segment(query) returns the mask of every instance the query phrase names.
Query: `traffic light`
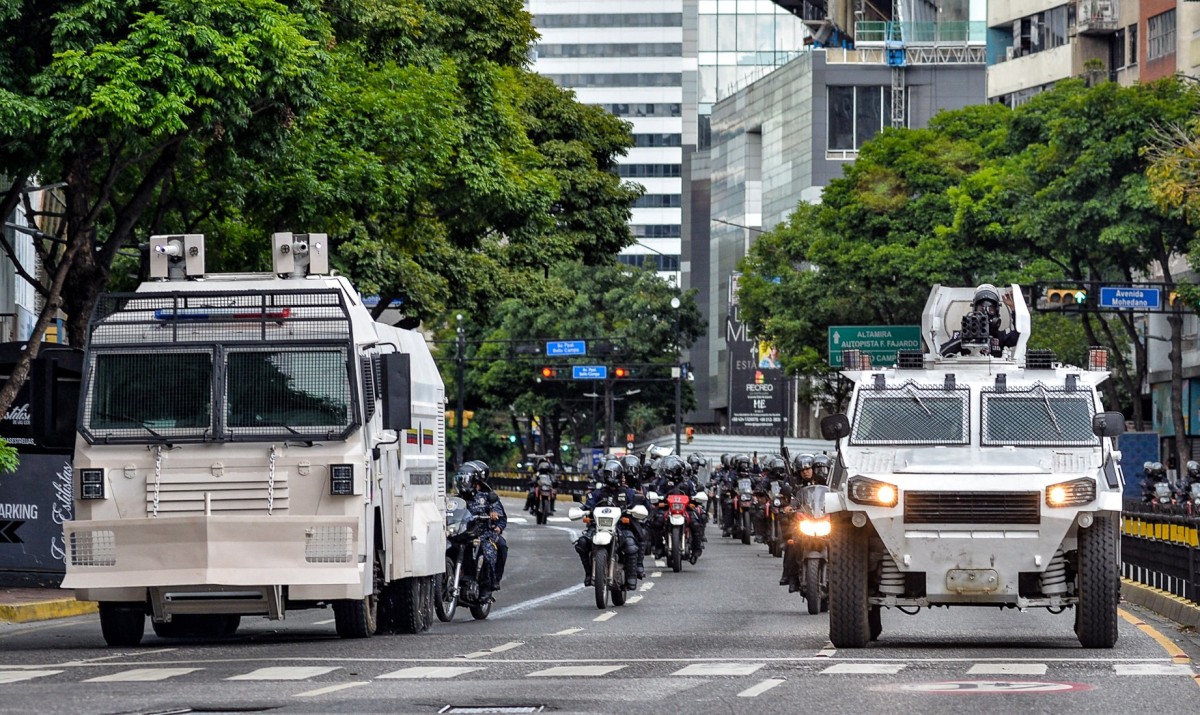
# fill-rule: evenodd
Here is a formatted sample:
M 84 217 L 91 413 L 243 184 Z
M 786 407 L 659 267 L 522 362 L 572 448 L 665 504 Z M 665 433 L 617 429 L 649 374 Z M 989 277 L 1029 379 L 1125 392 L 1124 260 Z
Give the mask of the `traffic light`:
M 1063 308 L 1082 305 L 1087 302 L 1087 290 L 1076 288 L 1048 288 L 1045 292 L 1045 300 L 1048 307 L 1056 307 Z
M 614 368 L 613 373 L 614 377 L 618 379 L 625 379 L 634 377 L 638 374 L 638 369 L 629 367 L 620 366 Z
M 570 377 L 570 373 L 569 368 L 558 366 L 543 366 L 538 373 L 539 379 L 546 380 L 553 380 L 566 379 Z

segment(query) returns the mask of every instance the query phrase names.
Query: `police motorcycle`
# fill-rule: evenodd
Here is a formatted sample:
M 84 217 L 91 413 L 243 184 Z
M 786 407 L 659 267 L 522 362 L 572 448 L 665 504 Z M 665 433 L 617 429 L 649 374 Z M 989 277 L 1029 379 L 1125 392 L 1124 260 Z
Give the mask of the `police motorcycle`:
M 572 507 L 567 514 L 572 521 L 582 520 L 586 524 L 595 527 L 591 536 L 592 582 L 597 608 L 602 609 L 606 608 L 610 599 L 614 606 L 625 605 L 627 586 L 626 571 L 635 568 L 635 564 L 626 563 L 626 556 L 620 547 L 621 541 L 619 530 L 623 528 L 634 528 L 633 520 L 643 521 L 649 514 L 645 506 L 637 505 L 630 507 L 610 497 L 602 497 L 589 512 L 579 507 Z
M 798 549 L 796 557 L 800 567 L 794 570 L 793 578 L 798 581 L 799 591 L 806 601 L 808 613 L 814 615 L 828 609 L 828 543 L 831 530 L 831 521 L 825 510 L 825 498 L 829 488 L 824 484 L 815 483 L 799 487 L 796 493 L 798 505 L 795 532 L 791 537 L 794 549 Z
M 491 599 L 480 600 L 480 576 L 485 569 L 484 544 L 492 535 L 490 518 L 486 515 L 473 515 L 467 507 L 466 501 L 459 497 L 452 497 L 448 499 L 447 518 L 447 544 L 445 572 L 441 580 L 435 600 L 435 611 L 439 621 L 448 622 L 453 620 L 459 605 L 467 606 L 475 620 L 487 619 L 491 609 Z
M 750 458 L 743 454 L 739 454 L 733 458 L 732 469 L 733 473 L 730 486 L 732 487 L 733 532 L 734 538 L 740 538 L 742 544 L 747 545 L 751 544 L 752 526 L 752 512 L 754 501 L 753 478 L 750 472 Z
M 691 528 L 692 520 L 701 517 L 694 511 L 707 509 L 708 495 L 703 491 L 697 491 L 693 501 L 679 486 L 661 496 L 652 491 L 648 492 L 646 498 L 652 504 L 666 510 L 664 517 L 664 535 L 666 539 L 666 557 L 671 570 L 677 573 L 682 570 L 682 563 L 685 558 L 694 566 L 701 552 L 693 542 Z
M 764 460 L 764 472 L 757 485 L 760 491 L 755 494 L 755 503 L 756 515 L 763 528 L 763 533 L 759 537 L 767 544 L 770 555 L 777 557 L 782 557 L 784 542 L 783 523 L 781 518 L 781 511 L 785 504 L 781 494 L 783 485 L 788 475 L 788 464 L 783 457 L 773 455 Z
M 1173 490 L 1167 476 L 1165 467 L 1159 462 L 1145 462 L 1143 469 L 1144 475 L 1142 484 L 1143 496 L 1143 501 L 1151 505 L 1153 511 L 1171 511 L 1174 501 Z
M 1186 465 L 1186 473 L 1177 481 L 1176 503 L 1184 508 L 1189 515 L 1200 514 L 1200 463 L 1189 460 Z
M 545 470 L 537 473 L 534 491 L 533 513 L 537 524 L 542 525 L 546 524 L 553 507 L 553 503 L 556 498 L 553 475 Z

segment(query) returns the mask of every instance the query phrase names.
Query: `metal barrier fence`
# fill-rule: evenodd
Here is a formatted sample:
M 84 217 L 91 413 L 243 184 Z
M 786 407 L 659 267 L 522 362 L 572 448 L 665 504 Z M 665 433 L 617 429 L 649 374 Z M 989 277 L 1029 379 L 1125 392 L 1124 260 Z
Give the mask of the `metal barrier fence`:
M 1150 510 L 1148 506 L 1137 502 L 1126 502 L 1122 522 L 1122 575 L 1136 582 L 1157 588 L 1196 603 L 1200 603 L 1200 518 L 1185 515 L 1158 513 Z
M 534 475 L 529 473 L 507 472 L 492 472 L 491 484 L 494 489 L 504 491 L 519 492 L 524 495 L 528 490 Z M 570 494 L 577 501 L 582 501 L 590 475 L 561 475 L 557 477 L 558 483 L 557 491 L 559 495 Z

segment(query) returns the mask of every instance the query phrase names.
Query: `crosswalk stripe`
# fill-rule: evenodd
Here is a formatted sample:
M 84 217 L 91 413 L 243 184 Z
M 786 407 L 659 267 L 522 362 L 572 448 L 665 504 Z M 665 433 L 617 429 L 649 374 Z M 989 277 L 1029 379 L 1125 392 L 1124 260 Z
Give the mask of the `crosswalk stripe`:
M 489 649 L 478 651 L 461 656 L 464 658 L 477 658 L 484 657 L 516 648 L 524 644 L 523 642 L 509 642 Z
M 608 611 L 593 619 L 593 621 L 601 622 L 609 620 L 617 615 L 617 611 Z
M 663 572 L 659 571 L 655 571 L 650 574 L 650 577 L 655 578 L 661 577 Z
M 64 671 L 60 670 L 32 670 L 28 671 L 0 671 L 0 684 L 5 684 L 19 682 L 58 674 Z
M 638 602 L 644 598 L 640 595 L 633 595 L 627 597 L 626 604 L 633 604 Z
M 767 679 L 757 684 L 738 693 L 736 697 L 755 697 L 785 682 L 783 679 Z
M 572 627 L 554 633 L 551 635 L 572 635 L 579 632 L 583 631 L 584 629 L 580 627 Z
M 202 668 L 137 668 L 88 679 L 82 682 L 147 682 L 158 681 L 202 670 Z
M 1008 674 L 1035 675 L 1045 675 L 1048 665 L 1043 663 L 976 663 L 967 671 L 967 675 L 985 675 Z
M 1190 676 L 1194 675 L 1191 667 L 1185 664 L 1157 663 L 1117 663 L 1113 665 L 1115 675 L 1186 675 Z
M 370 684 L 370 681 L 358 681 L 354 682 L 336 684 L 296 694 L 294 697 L 315 697 L 343 690 L 354 687 Z
M 671 676 L 709 676 L 732 675 L 748 675 L 752 674 L 764 666 L 764 663 L 695 663 L 674 672 Z
M 243 674 L 226 678 L 226 680 L 301 680 L 318 676 L 341 669 L 337 667 L 279 666 L 262 668 Z
M 840 663 L 828 667 L 821 671 L 822 674 L 895 674 L 905 668 L 906 664 L 902 663 Z
M 444 679 L 453 678 L 474 671 L 483 670 L 483 667 L 437 666 L 417 666 L 401 669 L 377 677 L 381 679 Z
M 525 677 L 558 677 L 569 676 L 574 677 L 579 676 L 592 677 L 605 675 L 627 667 L 623 665 L 587 665 L 583 666 L 558 666 L 530 673 Z
M 652 582 L 646 582 L 641 586 L 640 591 L 649 591 L 656 585 Z

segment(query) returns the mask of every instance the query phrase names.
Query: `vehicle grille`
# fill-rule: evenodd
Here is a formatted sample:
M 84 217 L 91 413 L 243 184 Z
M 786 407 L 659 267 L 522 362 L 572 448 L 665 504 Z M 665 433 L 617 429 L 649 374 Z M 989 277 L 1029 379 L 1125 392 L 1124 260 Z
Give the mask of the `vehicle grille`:
M 910 524 L 1040 524 L 1040 492 L 923 492 L 905 491 L 904 496 L 904 523 Z
M 115 533 L 111 530 L 79 530 L 71 533 L 68 538 L 71 566 L 116 566 L 116 544 Z

